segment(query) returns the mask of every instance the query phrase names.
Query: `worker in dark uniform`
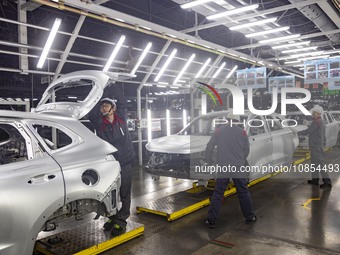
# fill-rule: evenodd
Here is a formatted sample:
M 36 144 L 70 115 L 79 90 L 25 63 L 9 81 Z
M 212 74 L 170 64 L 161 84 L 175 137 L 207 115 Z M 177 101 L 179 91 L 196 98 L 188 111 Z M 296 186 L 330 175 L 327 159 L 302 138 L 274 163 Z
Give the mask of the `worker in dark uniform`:
M 320 185 L 320 188 L 332 188 L 332 183 L 327 172 L 325 171 L 324 166 L 325 166 L 324 159 L 324 153 L 325 131 L 325 125 L 321 117 L 324 109 L 320 106 L 316 105 L 311 109 L 313 120 L 304 133 L 309 133 L 309 148 L 311 152 L 311 164 L 313 164 L 315 171 L 311 173 L 312 175 L 312 179 L 308 180 L 308 184 L 319 185 L 319 173 L 321 173 L 323 184 Z M 308 124 L 308 122 L 304 122 L 304 124 Z M 320 169 L 320 171 L 317 170 Z
M 132 142 L 126 122 L 127 115 L 126 112 L 126 100 L 119 86 L 115 84 L 113 87 L 113 94 L 118 103 L 107 97 L 102 99 L 98 105 L 101 108 L 96 107 L 89 115 L 90 120 L 94 125 L 98 136 L 109 143 L 114 146 L 117 150 L 113 155 L 120 164 L 121 168 L 121 178 L 120 197 L 122 204 L 122 206 L 117 215 L 110 217 L 108 221 L 103 226 L 105 230 L 112 230 L 111 233 L 114 236 L 119 235 L 125 232 L 128 218 L 130 216 L 131 194 L 131 164 L 135 156 L 134 148 Z
M 230 119 L 234 122 L 240 122 L 240 116 L 231 114 L 232 110 L 231 111 L 228 117 L 228 123 L 217 129 L 207 145 L 205 153 L 205 160 L 208 164 L 212 164 L 212 157 L 215 146 L 217 146 L 216 164 L 220 166 L 235 166 L 237 170 L 246 164 L 246 159 L 249 153 L 250 147 L 248 138 L 245 131 L 234 124 L 230 126 Z M 257 219 L 253 210 L 251 198 L 247 184 L 247 178 L 246 173 L 240 173 L 239 171 L 236 173 L 224 173 L 226 178 L 219 178 L 216 180 L 215 189 L 211 198 L 211 202 L 208 213 L 208 218 L 204 221 L 210 228 L 214 228 L 217 220 L 219 211 L 224 197 L 224 193 L 228 185 L 230 178 L 232 178 L 237 191 L 240 205 L 242 212 L 247 224 L 254 223 Z

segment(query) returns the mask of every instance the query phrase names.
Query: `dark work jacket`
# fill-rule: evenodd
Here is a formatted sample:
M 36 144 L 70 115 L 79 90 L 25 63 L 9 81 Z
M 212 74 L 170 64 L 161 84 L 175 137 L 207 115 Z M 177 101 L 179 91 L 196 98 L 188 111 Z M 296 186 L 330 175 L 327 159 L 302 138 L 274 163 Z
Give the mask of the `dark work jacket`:
M 224 125 L 224 126 L 216 130 L 212 137 L 207 145 L 205 155 L 205 161 L 212 164 L 212 157 L 215 145 L 217 147 L 216 164 L 223 166 L 229 166 L 227 165 L 236 166 L 243 166 L 249 153 L 250 147 L 248 138 L 246 132 L 239 127 L 235 126 Z
M 309 126 L 307 131 L 309 135 L 309 146 L 310 150 L 317 149 L 323 149 L 325 140 L 325 125 L 321 117 L 317 117 L 319 118 L 314 118 L 310 126 Z
M 113 123 L 110 123 L 105 117 L 101 116 L 100 108 L 101 102 L 93 109 L 89 116 L 90 121 L 92 122 L 95 127 L 98 136 L 109 143 L 115 147 L 118 151 L 113 154 L 118 161 L 123 166 L 131 162 L 135 158 L 135 153 L 131 137 L 129 133 L 128 128 L 126 122 L 126 109 L 122 106 L 127 105 L 122 102 L 125 98 L 120 91 L 117 91 L 118 87 L 114 91 L 114 96 L 117 101 L 117 112 Z

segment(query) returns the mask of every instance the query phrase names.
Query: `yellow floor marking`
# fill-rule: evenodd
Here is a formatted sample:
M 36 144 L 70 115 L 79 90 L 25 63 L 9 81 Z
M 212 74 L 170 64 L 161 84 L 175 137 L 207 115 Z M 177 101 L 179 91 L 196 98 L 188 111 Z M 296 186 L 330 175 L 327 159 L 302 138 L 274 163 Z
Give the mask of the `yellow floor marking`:
M 321 199 L 319 198 L 310 198 L 312 199 L 308 199 L 303 205 L 303 207 L 307 209 L 312 209 L 307 206 L 307 205 L 313 201 L 313 200 L 317 201 Z

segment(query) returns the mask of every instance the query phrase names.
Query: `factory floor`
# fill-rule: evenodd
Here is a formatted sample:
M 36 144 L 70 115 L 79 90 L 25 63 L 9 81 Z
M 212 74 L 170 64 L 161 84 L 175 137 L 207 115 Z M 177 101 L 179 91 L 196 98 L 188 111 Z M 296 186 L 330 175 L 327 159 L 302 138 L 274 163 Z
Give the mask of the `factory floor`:
M 218 254 L 258 254 L 265 255 L 304 254 L 308 255 L 333 254 L 340 254 L 340 243 L 339 239 L 340 233 L 340 180 L 335 176 L 332 189 L 321 189 L 317 186 L 307 184 L 307 179 L 295 178 L 285 178 L 283 173 L 269 179 L 250 188 L 254 208 L 258 219 L 256 223 L 246 225 L 240 210 L 237 195 L 233 195 L 224 199 L 216 229 L 209 229 L 203 222 L 207 215 L 208 208 L 206 207 L 169 223 L 164 217 L 147 213 L 137 214 L 135 208 L 148 202 L 191 188 L 193 182 L 189 180 L 178 180 L 162 176 L 159 180 L 154 181 L 151 176 L 136 167 L 133 174 L 132 205 L 132 214 L 129 220 L 139 223 L 144 224 L 145 230 L 144 235 L 122 244 L 101 254 L 107 255 L 112 254 L 116 255 L 125 254 L 153 255 Z M 334 149 L 324 155 L 327 164 L 340 164 L 340 149 Z

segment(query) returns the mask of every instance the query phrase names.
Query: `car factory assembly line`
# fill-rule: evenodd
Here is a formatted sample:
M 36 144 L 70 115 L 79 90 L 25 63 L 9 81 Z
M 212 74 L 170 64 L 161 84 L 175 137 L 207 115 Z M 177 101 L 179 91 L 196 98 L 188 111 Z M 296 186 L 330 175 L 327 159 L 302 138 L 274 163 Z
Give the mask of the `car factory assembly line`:
M 271 255 L 340 255 L 340 249 L 340 23 L 340 0 L 42 0 L 0 0 L 0 255 L 160 255 L 252 254 Z

